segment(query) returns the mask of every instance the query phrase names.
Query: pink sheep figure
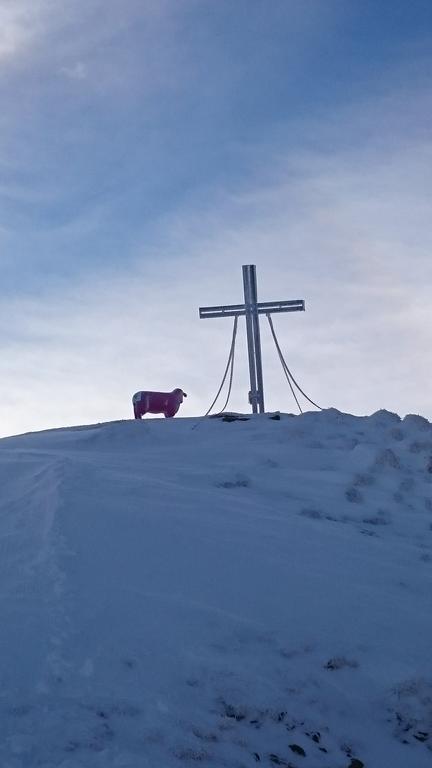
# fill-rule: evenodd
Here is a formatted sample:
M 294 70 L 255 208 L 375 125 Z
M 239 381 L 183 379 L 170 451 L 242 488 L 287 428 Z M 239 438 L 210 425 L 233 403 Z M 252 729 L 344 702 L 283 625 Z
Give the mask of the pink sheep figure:
M 132 399 L 135 419 L 141 419 L 142 416 L 148 413 L 155 414 L 163 414 L 167 418 L 174 417 L 183 401 L 183 398 L 188 396 L 181 388 L 177 388 L 169 393 L 146 391 L 141 391 L 134 394 Z

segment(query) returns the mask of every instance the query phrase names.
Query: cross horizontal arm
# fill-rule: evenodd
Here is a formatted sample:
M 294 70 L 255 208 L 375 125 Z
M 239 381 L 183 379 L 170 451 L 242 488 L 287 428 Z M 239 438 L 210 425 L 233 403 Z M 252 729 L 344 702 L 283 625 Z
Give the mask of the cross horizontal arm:
M 200 319 L 218 317 L 227 317 L 240 316 L 245 315 L 245 304 L 240 304 L 238 305 L 220 306 L 199 308 Z
M 305 311 L 305 304 L 304 300 L 292 300 L 290 301 L 268 302 L 261 302 L 256 305 L 258 314 L 279 313 L 284 312 Z M 225 317 L 242 316 L 246 314 L 246 308 L 244 304 L 222 306 L 204 307 L 199 309 L 199 314 L 201 319 L 205 319 L 221 317 Z
M 258 313 L 263 314 L 279 312 L 305 311 L 305 300 L 289 300 L 291 301 L 267 302 L 261 302 L 257 304 Z

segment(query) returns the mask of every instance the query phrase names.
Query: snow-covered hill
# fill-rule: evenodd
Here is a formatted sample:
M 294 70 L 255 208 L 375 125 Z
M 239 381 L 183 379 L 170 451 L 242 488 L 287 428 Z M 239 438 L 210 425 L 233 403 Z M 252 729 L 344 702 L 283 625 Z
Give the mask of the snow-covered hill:
M 178 768 L 182 766 L 336 768 L 425 768 L 432 763 L 432 425 L 418 416 L 399 417 L 384 411 L 362 419 L 331 410 L 322 413 L 274 418 L 127 421 L 25 435 L 0 441 L 0 767 L 10 768 Z

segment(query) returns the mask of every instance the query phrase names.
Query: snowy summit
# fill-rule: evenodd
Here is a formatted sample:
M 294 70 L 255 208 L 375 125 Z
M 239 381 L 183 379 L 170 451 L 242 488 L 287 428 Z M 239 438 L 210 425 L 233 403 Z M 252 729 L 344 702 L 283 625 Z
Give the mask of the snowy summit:
M 399 417 L 384 410 L 363 419 L 331 410 L 318 413 L 231 418 L 125 421 L 29 434 L 0 440 L 1 627 L 0 632 L 0 768 L 179 768 L 189 766 L 225 768 L 431 768 L 432 756 L 432 424 L 418 416 Z

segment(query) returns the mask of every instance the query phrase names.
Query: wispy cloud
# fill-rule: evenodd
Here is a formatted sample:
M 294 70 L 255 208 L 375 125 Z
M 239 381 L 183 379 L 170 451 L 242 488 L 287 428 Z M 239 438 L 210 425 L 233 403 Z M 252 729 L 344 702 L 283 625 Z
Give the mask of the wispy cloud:
M 46 23 L 49 23 L 50 15 L 54 8 L 53 0 L 2 0 L 0 7 L 0 69 L 11 60 L 19 56 L 44 34 Z
M 70 66 L 62 67 L 60 71 L 63 74 L 67 77 L 73 80 L 85 80 L 87 76 L 87 68 L 83 62 L 79 61 L 74 64 Z

